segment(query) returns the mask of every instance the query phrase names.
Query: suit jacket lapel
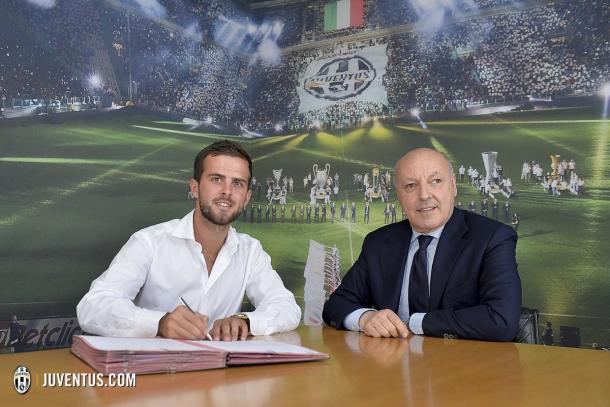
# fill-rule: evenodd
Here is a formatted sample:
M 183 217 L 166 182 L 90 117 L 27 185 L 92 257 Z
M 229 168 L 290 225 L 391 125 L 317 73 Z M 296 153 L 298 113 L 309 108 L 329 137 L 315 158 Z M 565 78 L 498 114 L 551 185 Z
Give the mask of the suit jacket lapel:
M 392 235 L 387 237 L 382 252 L 382 262 L 383 267 L 382 274 L 384 276 L 383 283 L 386 288 L 386 307 L 397 312 L 398 310 L 404 275 L 405 264 L 407 260 L 410 240 L 412 233 L 411 227 L 407 221 L 401 221 L 399 224 L 398 233 Z
M 430 310 L 437 310 L 448 280 L 452 272 L 455 262 L 464 248 L 466 240 L 461 237 L 466 233 L 468 229 L 465 223 L 463 215 L 460 210 L 454 208 L 453 213 L 442 232 L 434 257 L 431 275 L 430 294 Z

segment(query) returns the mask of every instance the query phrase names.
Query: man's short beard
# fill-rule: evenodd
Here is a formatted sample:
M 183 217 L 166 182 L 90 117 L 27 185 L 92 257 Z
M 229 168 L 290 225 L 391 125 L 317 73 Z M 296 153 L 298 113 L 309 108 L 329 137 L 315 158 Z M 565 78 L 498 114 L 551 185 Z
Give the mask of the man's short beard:
M 243 211 L 243 207 L 240 207 L 235 213 L 231 215 L 227 221 L 224 221 L 215 216 L 211 206 L 206 204 L 202 201 L 200 201 L 199 206 L 200 212 L 203 217 L 213 224 L 219 226 L 225 226 L 230 224 L 240 216 Z

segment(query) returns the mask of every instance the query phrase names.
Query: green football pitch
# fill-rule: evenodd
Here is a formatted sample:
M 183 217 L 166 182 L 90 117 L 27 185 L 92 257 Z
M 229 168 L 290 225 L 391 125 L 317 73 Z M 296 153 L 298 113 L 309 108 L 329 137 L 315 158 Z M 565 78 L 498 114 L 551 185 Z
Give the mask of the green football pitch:
M 363 224 L 363 193 L 355 190 L 352 174 L 370 172 L 375 166 L 388 171 L 402 154 L 413 147 L 433 147 L 448 154 L 456 169 L 461 163 L 484 172 L 481 152 L 496 150 L 505 175 L 511 177 L 517 195 L 510 200 L 512 210 L 521 214 L 517 254 L 525 305 L 542 311 L 541 322 L 580 327 L 583 342 L 610 343 L 610 180 L 610 122 L 602 120 L 597 109 L 560 109 L 431 121 L 425 130 L 414 124 L 392 125 L 375 122 L 365 128 L 248 139 L 228 135 L 243 143 L 254 159 L 254 174 L 261 183 L 277 168 L 294 179 L 294 193 L 288 195 L 288 208 L 309 201 L 309 192 L 303 189 L 303 178 L 316 163 L 321 169 L 327 162 L 340 177 L 340 201 L 357 202 L 357 222 L 291 224 L 289 209 L 284 223 L 264 223 L 256 223 L 237 221 L 236 228 L 261 240 L 276 269 L 302 305 L 305 265 L 310 239 L 340 248 L 343 274 L 358 256 L 365 234 L 384 224 L 383 203 L 373 202 L 370 224 Z M 133 109 L 124 110 L 54 124 L 6 125 L 0 128 L 0 320 L 16 313 L 20 318 L 74 313 L 76 303 L 132 233 L 145 226 L 180 217 L 192 209 L 194 201 L 187 199 L 187 181 L 191 175 L 193 158 L 202 147 L 224 136 L 201 132 L 167 118 Z M 552 198 L 538 184 L 519 181 L 523 160 L 540 162 L 546 171 L 550 171 L 550 153 L 575 160 L 577 173 L 585 178 L 585 194 L 579 198 L 568 193 Z M 466 207 L 469 200 L 482 201 L 474 187 L 460 182 L 458 198 Z M 264 190 L 259 198 L 253 193 L 253 204 L 264 204 Z

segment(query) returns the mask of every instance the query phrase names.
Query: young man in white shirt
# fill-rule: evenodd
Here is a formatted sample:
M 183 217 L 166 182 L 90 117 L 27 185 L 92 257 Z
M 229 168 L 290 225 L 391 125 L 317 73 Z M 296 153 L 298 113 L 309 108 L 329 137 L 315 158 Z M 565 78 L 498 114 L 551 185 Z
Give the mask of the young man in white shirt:
M 236 232 L 230 225 L 241 214 L 251 195 L 252 160 L 239 144 L 224 140 L 209 145 L 198 154 L 194 166 L 194 177 L 189 180 L 190 191 L 195 200 L 195 209 L 181 219 L 176 219 L 140 230 L 134 234 L 118 253 L 107 270 L 92 283 L 90 290 L 76 307 L 80 327 L 87 332 L 105 336 L 144 337 L 161 336 L 171 338 L 202 339 L 209 335 L 215 340 L 245 339 L 248 334 L 265 335 L 295 329 L 299 324 L 301 312 L 292 293 L 285 288 L 259 241 L 245 234 Z M 245 293 L 256 310 L 252 312 L 239 313 Z

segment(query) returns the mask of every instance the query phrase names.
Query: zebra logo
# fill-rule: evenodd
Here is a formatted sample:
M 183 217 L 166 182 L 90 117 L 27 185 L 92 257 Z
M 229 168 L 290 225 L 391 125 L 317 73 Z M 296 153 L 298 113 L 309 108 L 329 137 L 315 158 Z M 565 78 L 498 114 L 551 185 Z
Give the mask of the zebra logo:
M 30 388 L 31 382 L 31 376 L 29 371 L 27 367 L 23 366 L 18 366 L 15 370 L 14 375 L 14 379 L 13 383 L 16 391 L 20 394 L 26 394 Z
M 314 97 L 335 101 L 350 98 L 358 95 L 367 89 L 376 76 L 376 72 L 372 64 L 366 58 L 356 55 L 352 57 L 342 58 L 337 58 L 322 66 L 316 74 L 304 80 L 304 89 Z

